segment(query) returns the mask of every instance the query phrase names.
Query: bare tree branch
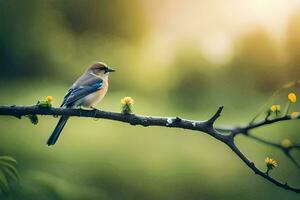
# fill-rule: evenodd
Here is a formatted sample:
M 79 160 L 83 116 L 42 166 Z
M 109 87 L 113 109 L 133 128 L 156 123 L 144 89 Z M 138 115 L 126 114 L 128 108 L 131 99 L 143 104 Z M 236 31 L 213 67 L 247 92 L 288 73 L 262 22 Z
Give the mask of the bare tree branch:
M 250 131 L 264 126 L 291 120 L 295 120 L 299 119 L 299 115 L 297 118 L 291 118 L 291 116 L 287 115 L 271 119 L 268 119 L 269 115 L 261 121 L 249 123 L 248 125 L 242 126 L 234 126 L 220 127 L 216 128 L 218 131 L 223 132 L 228 132 L 233 136 L 231 137 L 235 137 L 238 135 L 242 135 L 249 138 L 253 139 L 261 143 L 271 146 L 280 150 L 291 160 L 296 167 L 300 168 L 299 164 L 296 160 L 291 154 L 291 151 L 295 149 L 299 149 L 300 151 L 300 144 L 294 144 L 286 147 L 281 144 L 269 141 L 269 140 L 258 137 L 250 133 Z
M 300 166 L 298 162 L 294 159 L 290 152 L 294 149 L 300 149 L 300 145 L 296 144 L 288 146 L 286 146 L 286 147 L 281 144 L 272 142 L 250 134 L 245 135 L 250 138 L 260 142 L 267 145 L 272 146 L 279 149 L 280 150 L 296 165 L 296 167 L 300 168 Z
M 295 188 L 288 185 L 288 183 L 282 183 L 271 177 L 265 172 L 262 171 L 257 168 L 253 162 L 252 162 L 248 159 L 246 157 L 236 146 L 234 143 L 227 145 L 233 150 L 231 151 L 235 152 L 238 157 L 256 174 L 259 175 L 264 178 L 276 185 L 284 189 L 292 191 L 298 193 L 300 193 L 300 188 Z
M 207 125 L 212 127 L 213 126 L 215 121 L 219 118 L 224 107 L 222 105 L 217 111 L 210 119 L 205 122 Z
M 272 119 L 270 119 L 266 118 L 260 121 L 251 123 L 249 125 L 241 127 L 239 127 L 239 132 L 241 133 L 245 133 L 253 129 L 268 125 L 275 123 L 280 122 L 291 120 L 291 117 L 287 115 L 281 117 L 279 117 Z
M 71 109 L 73 108 L 46 108 L 35 106 L 0 106 L 0 115 L 8 115 L 20 118 L 23 116 L 35 114 L 40 115 L 48 115 L 59 116 L 57 115 L 72 116 L 83 117 L 107 119 L 127 123 L 132 125 L 151 126 L 158 126 L 179 128 L 200 131 L 209 134 L 217 139 L 223 141 L 227 138 L 214 130 L 212 124 L 206 122 L 183 119 L 178 117 L 161 117 L 147 116 L 131 114 L 124 114 L 120 113 L 97 110 Z M 220 114 L 221 106 L 216 113 Z
M 205 121 L 199 121 L 183 119 L 179 117 L 159 117 L 130 114 L 125 114 L 96 110 L 88 110 L 65 108 L 44 108 L 37 106 L 0 106 L 0 115 L 13 116 L 19 118 L 30 115 L 51 115 L 56 116 L 60 115 L 69 116 L 85 117 L 106 119 L 123 122 L 132 125 L 141 125 L 146 127 L 151 126 L 157 126 L 186 129 L 205 133 L 213 137 L 226 145 L 254 172 L 272 183 L 284 189 L 299 193 L 300 193 L 300 188 L 295 188 L 290 186 L 286 183 L 282 183 L 271 177 L 267 173 L 260 170 L 238 149 L 234 142 L 234 138 L 238 135 L 241 134 L 264 143 L 279 148 L 283 148 L 280 145 L 260 139 L 248 134 L 249 130 L 270 124 L 282 121 L 290 120 L 291 118 L 287 116 L 270 120 L 266 119 L 265 120 L 250 124 L 246 126 L 231 126 L 226 128 L 214 127 L 214 122 L 219 118 L 224 106 L 220 107 L 212 117 Z M 290 156 L 289 151 L 300 147 L 296 144 L 290 148 L 285 148 L 285 152 L 288 157 Z M 296 164 L 297 162 L 292 158 L 291 158 Z

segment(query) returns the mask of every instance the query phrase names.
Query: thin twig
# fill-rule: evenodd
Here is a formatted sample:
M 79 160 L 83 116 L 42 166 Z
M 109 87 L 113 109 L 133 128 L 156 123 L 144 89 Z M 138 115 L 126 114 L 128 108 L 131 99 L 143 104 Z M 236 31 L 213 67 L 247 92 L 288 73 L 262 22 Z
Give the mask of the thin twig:
M 246 136 L 257 141 L 267 145 L 272 146 L 279 149 L 280 150 L 296 165 L 296 167 L 300 168 L 300 166 L 298 162 L 293 157 L 290 152 L 294 149 L 300 149 L 298 144 L 291 145 L 286 147 L 281 144 L 269 141 L 265 139 L 255 136 L 251 134 L 248 134 L 244 136 Z
M 300 189 L 299 188 L 295 188 L 288 185 L 288 183 L 282 183 L 271 177 L 266 173 L 258 169 L 253 162 L 252 162 L 248 159 L 246 157 L 236 146 L 234 143 L 229 143 L 228 145 L 232 150 L 254 173 L 266 179 L 276 185 L 287 190 L 294 191 L 292 192 L 300 193 Z

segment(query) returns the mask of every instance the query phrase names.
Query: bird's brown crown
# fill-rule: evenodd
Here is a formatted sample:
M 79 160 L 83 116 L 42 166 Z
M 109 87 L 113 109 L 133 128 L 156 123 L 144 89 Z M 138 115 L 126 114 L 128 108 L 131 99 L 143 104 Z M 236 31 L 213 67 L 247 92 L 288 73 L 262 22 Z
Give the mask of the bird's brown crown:
M 104 70 L 108 68 L 106 64 L 101 62 L 98 62 L 96 63 L 92 65 L 91 65 L 89 69 L 94 70 L 98 70 L 96 69 L 100 70 Z

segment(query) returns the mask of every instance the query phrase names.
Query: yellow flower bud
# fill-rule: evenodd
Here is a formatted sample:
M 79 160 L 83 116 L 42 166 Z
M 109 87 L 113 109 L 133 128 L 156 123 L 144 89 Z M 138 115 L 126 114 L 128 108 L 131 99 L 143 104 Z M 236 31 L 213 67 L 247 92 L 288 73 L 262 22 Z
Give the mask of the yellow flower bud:
M 47 96 L 46 99 L 47 102 L 50 103 L 52 102 L 54 98 L 52 97 L 54 96 Z
M 295 103 L 297 101 L 297 97 L 295 93 L 292 92 L 288 94 L 288 99 L 291 103 Z
M 134 101 L 131 97 L 123 97 L 125 98 L 121 99 L 122 106 L 121 108 L 121 112 L 124 114 L 132 114 L 133 110 L 132 109 L 133 106 L 131 105 L 135 102 Z
M 124 105 L 131 105 L 135 102 L 134 101 L 131 97 L 123 97 L 125 98 L 121 99 L 121 103 Z
M 299 112 L 293 112 L 290 114 L 290 118 L 293 119 L 297 119 L 299 116 L 300 115 Z
M 291 140 L 287 139 L 283 139 L 285 140 L 282 140 L 281 145 L 286 148 L 289 148 L 287 147 L 291 146 L 292 143 Z
M 280 105 L 272 105 L 270 108 L 271 111 L 274 112 L 279 112 L 280 110 Z

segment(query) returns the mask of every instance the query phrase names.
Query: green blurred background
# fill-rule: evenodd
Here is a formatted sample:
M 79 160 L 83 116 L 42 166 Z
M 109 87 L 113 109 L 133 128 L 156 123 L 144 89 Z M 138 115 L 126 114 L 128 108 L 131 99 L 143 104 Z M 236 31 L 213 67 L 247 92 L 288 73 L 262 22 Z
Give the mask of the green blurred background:
M 285 83 L 300 78 L 300 2 L 296 0 L 275 0 L 229 1 L 215 0 L 208 1 L 190 0 L 185 1 L 175 0 L 154 1 L 148 0 L 41 0 L 11 1 L 0 0 L 0 105 L 31 105 L 51 94 L 55 98 L 53 105 L 58 107 L 67 89 L 86 68 L 95 61 L 103 61 L 118 70 L 110 77 L 110 91 L 98 107 L 103 110 L 120 111 L 120 99 L 127 95 L 135 99 L 134 112 L 147 115 L 176 116 L 193 119 L 207 119 L 220 104 L 225 106 L 224 112 L 217 124 L 240 124 L 249 122 L 274 91 Z M 20 182 L 10 181 L 10 192 L 1 195 L 0 199 L 108 199 L 170 199 L 174 200 L 191 199 L 299 199 L 299 195 L 283 190 L 255 175 L 223 144 L 204 134 L 185 130 L 156 127 L 135 127 L 113 121 L 73 118 L 67 124 L 57 145 L 48 148 L 45 143 L 58 118 L 40 117 L 39 125 L 33 126 L 26 117 L 21 120 L 2 116 L 0 120 L 0 155 L 10 155 L 18 161 Z M 237 143 L 242 151 L 261 168 L 265 169 L 264 158 L 270 155 L 279 161 L 279 167 L 271 172 L 272 176 L 300 188 L 300 172 L 280 151 L 238 136 Z M 299 122 L 287 122 L 258 130 L 254 133 L 275 142 L 287 138 L 299 144 Z M 284 106 L 286 94 L 291 90 L 300 93 L 296 87 L 280 93 L 266 105 L 266 109 L 271 103 L 278 103 Z M 300 152 L 292 152 L 300 162 Z M 300 109 L 296 103 L 291 109 Z

